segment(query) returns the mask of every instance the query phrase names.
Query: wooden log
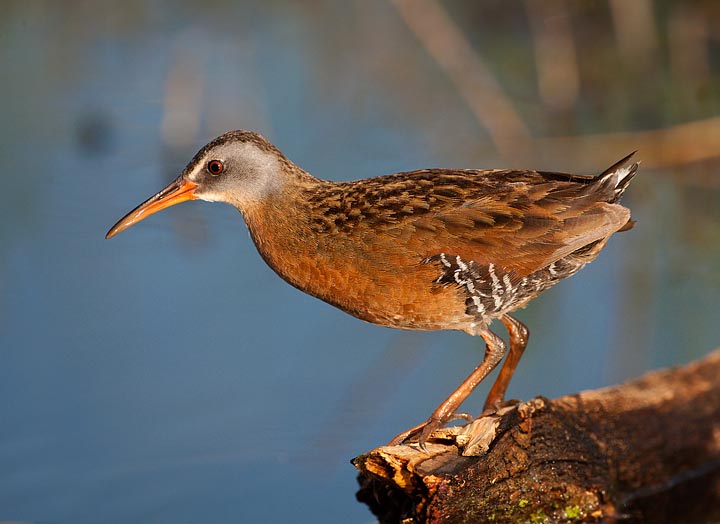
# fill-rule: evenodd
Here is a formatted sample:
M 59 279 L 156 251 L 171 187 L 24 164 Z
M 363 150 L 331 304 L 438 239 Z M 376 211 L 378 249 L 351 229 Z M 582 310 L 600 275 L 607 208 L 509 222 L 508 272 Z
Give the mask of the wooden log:
M 428 454 L 414 444 L 376 448 L 352 461 L 360 471 L 358 500 L 367 503 L 382 523 L 432 523 L 609 522 L 635 515 L 653 522 L 707 522 L 720 519 L 720 349 L 702 360 L 683 367 L 653 372 L 619 386 L 584 392 L 551 400 L 540 397 L 500 410 L 497 414 L 476 420 L 466 426 L 449 428 L 435 433 L 427 444 Z

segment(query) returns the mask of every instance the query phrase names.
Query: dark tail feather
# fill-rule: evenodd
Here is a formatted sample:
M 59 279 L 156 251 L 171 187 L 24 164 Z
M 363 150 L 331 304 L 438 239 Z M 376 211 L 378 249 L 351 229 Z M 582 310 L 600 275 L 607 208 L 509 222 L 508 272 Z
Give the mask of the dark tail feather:
M 639 162 L 629 163 L 631 159 L 637 151 L 634 151 L 610 167 L 597 177 L 600 184 L 604 185 L 607 184 L 612 188 L 614 195 L 610 202 L 613 203 L 619 200 L 629 183 L 635 175 L 639 166 Z

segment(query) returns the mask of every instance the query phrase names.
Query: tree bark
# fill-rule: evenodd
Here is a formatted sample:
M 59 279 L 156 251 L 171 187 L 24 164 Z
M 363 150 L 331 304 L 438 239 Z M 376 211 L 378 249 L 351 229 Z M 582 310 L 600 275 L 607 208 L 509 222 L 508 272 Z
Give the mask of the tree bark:
M 421 452 L 416 444 L 377 448 L 352 461 L 360 471 L 358 499 L 368 504 L 382 522 L 427 523 L 610 522 L 635 518 L 643 522 L 708 522 L 720 518 L 720 349 L 700 361 L 683 367 L 650 373 L 619 386 L 579 393 L 552 400 L 539 397 L 477 420 L 461 428 L 455 427 L 436 432 L 427 444 L 428 453 Z

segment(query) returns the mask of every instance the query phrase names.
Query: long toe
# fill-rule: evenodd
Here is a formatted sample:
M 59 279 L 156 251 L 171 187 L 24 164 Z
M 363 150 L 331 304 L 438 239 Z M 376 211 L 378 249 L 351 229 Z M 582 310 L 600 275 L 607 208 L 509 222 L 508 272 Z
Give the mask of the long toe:
M 389 446 L 406 444 L 408 441 L 417 437 L 417 443 L 422 451 L 427 452 L 426 442 L 433 432 L 443 427 L 449 420 L 442 420 L 431 417 L 426 421 L 411 428 L 395 436 L 388 444 Z
M 388 446 L 402 445 L 407 441 L 421 432 L 428 422 L 426 421 L 402 432 L 395 436 L 388 444 Z
M 472 422 L 477 418 L 472 415 L 468 413 L 456 413 L 447 421 L 449 422 L 457 420 L 464 420 L 468 422 Z
M 390 446 L 401 445 L 416 437 L 419 447 L 427 453 L 426 442 L 435 431 L 442 428 L 449 422 L 456 420 L 464 420 L 470 422 L 476 419 L 472 415 L 465 413 L 456 413 L 446 419 L 442 419 L 431 417 L 426 421 L 400 433 L 393 438 L 388 444 Z

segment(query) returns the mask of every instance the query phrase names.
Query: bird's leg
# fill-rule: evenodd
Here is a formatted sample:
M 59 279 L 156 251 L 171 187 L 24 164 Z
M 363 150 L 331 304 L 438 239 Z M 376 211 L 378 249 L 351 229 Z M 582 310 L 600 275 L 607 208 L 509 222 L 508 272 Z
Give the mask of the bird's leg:
M 448 422 L 455 418 L 456 411 L 463 402 L 475 388 L 497 365 L 505 354 L 505 345 L 502 339 L 490 331 L 486 326 L 476 332 L 485 340 L 486 348 L 484 359 L 450 396 L 440 404 L 426 421 L 399 434 L 390 441 L 389 445 L 397 445 L 401 444 L 413 436 L 418 435 L 418 441 L 421 449 L 425 450 L 425 441 L 434 431 L 442 427 Z
M 509 334 L 509 348 L 508 355 L 485 401 L 483 413 L 493 412 L 502 406 L 507 388 L 517 365 L 524 351 L 528 341 L 529 335 L 529 331 L 527 327 L 519 321 L 507 314 L 499 318 L 505 326 Z

